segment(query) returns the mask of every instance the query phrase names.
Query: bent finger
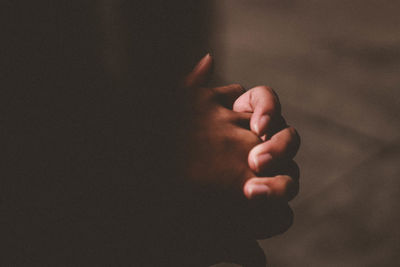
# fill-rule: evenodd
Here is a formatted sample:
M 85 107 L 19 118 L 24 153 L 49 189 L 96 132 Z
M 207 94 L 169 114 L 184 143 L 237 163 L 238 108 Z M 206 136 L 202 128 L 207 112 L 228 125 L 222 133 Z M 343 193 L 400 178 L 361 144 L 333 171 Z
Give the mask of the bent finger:
M 245 196 L 249 199 L 253 199 L 263 197 L 271 200 L 288 201 L 292 200 L 299 192 L 299 183 L 298 174 L 293 174 L 293 176 L 289 175 L 277 175 L 273 177 L 261 177 L 263 178 L 256 177 L 249 179 L 246 183 L 243 188 Z
M 256 86 L 245 93 L 236 100 L 233 106 L 233 110 L 237 112 L 252 112 L 253 114 L 251 121 L 251 128 L 257 135 L 261 136 L 267 133 L 269 127 L 271 127 L 271 121 L 278 115 L 280 115 L 281 109 L 280 103 L 278 98 L 276 94 L 270 87 L 266 86 Z
M 259 173 L 272 168 L 273 165 L 279 165 L 279 162 L 286 162 L 291 159 L 295 156 L 299 148 L 300 144 L 300 138 L 296 130 L 292 127 L 287 127 L 276 134 L 270 139 L 256 146 L 249 152 L 248 161 L 250 168 L 257 173 Z

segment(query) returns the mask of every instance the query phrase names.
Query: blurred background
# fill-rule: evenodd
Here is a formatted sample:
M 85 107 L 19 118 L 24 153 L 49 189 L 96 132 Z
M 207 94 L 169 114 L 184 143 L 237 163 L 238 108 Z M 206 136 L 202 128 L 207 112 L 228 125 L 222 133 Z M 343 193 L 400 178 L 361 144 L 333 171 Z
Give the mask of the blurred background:
M 297 128 L 302 137 L 302 146 L 297 159 L 302 171 L 300 195 L 291 203 L 295 213 L 295 222 L 291 229 L 283 235 L 259 242 L 267 254 L 269 266 L 400 266 L 400 115 L 400 2 L 393 0 L 385 1 L 363 0 L 344 1 L 310 0 L 251 0 L 213 0 L 213 20 L 210 24 L 212 35 L 210 46 L 216 62 L 216 75 L 221 83 L 239 83 L 248 88 L 256 85 L 265 84 L 274 88 L 280 96 L 284 115 L 289 123 Z M 216 266 L 235 266 L 227 263 Z
M 180 103 L 181 92 L 170 88 L 172 74 L 182 73 L 181 66 L 194 63 L 202 55 L 198 53 L 204 46 L 209 47 L 216 61 L 216 76 L 219 84 L 239 83 L 248 88 L 262 84 L 272 86 L 279 95 L 287 122 L 297 128 L 302 137 L 302 146 L 297 159 L 302 171 L 300 195 L 291 203 L 295 213 L 295 222 L 291 229 L 281 236 L 259 241 L 271 267 L 337 267 L 400 266 L 400 0 L 336 0 L 263 0 L 168 1 L 88 0 L 74 4 L 70 1 L 60 1 L 52 5 L 38 1 L 1 1 L 2 27 L 0 96 L 2 147 L 8 161 L 1 169 L 0 194 L 1 241 L 6 242 L 0 258 L 11 263 L 0 266 L 46 266 L 46 264 L 25 264 L 29 260 L 46 262 L 50 266 L 84 261 L 106 263 L 103 258 L 116 264 L 132 257 L 132 250 L 144 251 L 157 261 L 149 247 L 166 248 L 146 235 L 158 237 L 159 215 L 153 210 L 171 206 L 176 214 L 160 216 L 170 220 L 179 216 L 172 205 L 180 195 L 171 193 L 153 177 L 174 176 L 167 152 L 174 153 L 174 142 L 179 142 L 175 129 L 181 127 L 178 120 L 171 124 L 171 103 Z M 162 192 L 160 200 L 142 200 L 155 188 Z M 140 124 L 140 139 L 131 138 Z M 204 15 L 201 11 L 209 4 L 212 11 Z M 170 242 L 169 235 L 176 237 L 172 231 L 161 238 Z M 163 162 L 154 170 L 152 161 Z M 183 232 L 185 228 L 178 224 L 172 226 Z M 180 113 L 180 105 L 175 105 L 175 115 Z M 180 246 L 171 242 L 172 251 Z M 200 34 L 209 41 L 204 45 Z M 164 107 L 168 108 L 168 112 L 157 112 Z M 132 175 L 141 175 L 139 179 L 131 179 Z M 139 247 L 131 246 L 133 241 L 139 243 Z M 149 97 L 150 101 L 136 101 Z

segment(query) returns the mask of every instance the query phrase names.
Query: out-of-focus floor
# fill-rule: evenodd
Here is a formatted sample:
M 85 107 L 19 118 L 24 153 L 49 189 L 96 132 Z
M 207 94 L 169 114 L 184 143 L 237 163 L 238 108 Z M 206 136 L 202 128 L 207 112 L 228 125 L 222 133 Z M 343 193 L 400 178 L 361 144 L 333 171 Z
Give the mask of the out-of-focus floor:
M 291 203 L 296 215 L 293 227 L 284 235 L 260 241 L 267 255 L 269 266 L 277 267 L 282 266 L 400 266 L 400 45 L 400 2 L 395 0 L 385 1 L 361 0 L 348 1 L 306 0 L 217 0 L 215 4 L 212 45 L 216 63 L 216 74 L 222 81 L 242 84 L 247 87 L 262 84 L 270 85 L 278 91 L 286 120 L 298 129 L 302 137 L 302 147 L 296 159 L 302 170 L 300 195 Z M 227 263 L 219 266 L 234 266 Z

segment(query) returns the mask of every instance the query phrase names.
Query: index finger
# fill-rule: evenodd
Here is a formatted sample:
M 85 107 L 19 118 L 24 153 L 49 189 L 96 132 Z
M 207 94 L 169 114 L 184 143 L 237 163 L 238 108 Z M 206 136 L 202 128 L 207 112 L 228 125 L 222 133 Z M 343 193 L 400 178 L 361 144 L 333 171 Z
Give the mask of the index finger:
M 268 129 L 271 125 L 271 121 L 273 118 L 280 117 L 281 109 L 280 103 L 278 98 L 276 94 L 270 87 L 266 86 L 256 86 L 245 93 L 238 98 L 235 102 L 233 106 L 233 111 L 240 112 L 249 112 L 253 113 L 251 118 L 250 125 L 251 130 L 257 134 L 258 136 L 262 136 L 267 133 Z

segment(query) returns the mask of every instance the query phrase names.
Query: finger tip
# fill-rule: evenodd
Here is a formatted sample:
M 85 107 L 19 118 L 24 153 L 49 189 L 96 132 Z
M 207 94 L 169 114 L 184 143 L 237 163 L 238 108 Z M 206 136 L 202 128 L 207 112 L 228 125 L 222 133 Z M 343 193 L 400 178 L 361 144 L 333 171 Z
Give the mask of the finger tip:
M 255 135 L 256 133 L 259 137 L 260 133 L 260 130 L 258 124 L 259 123 L 255 123 L 253 127 L 254 129 Z
M 249 156 L 249 161 L 248 159 L 249 166 L 253 171 L 257 173 L 259 170 L 259 165 L 257 155 L 254 153 L 250 153 Z
M 252 183 L 251 182 L 246 184 L 244 190 L 245 196 L 249 199 L 253 199 L 257 197 L 263 196 L 267 196 L 269 195 L 271 191 L 269 187 L 266 184 Z
M 253 117 L 251 121 L 251 128 L 254 133 L 258 136 L 260 137 L 266 134 L 270 120 L 270 116 L 267 114 L 260 114 L 262 115 L 253 114 Z
M 260 173 L 261 172 L 269 169 L 274 159 L 269 150 L 266 150 L 266 143 L 263 143 L 263 144 L 256 147 L 251 150 L 249 154 L 248 161 L 250 169 L 256 173 Z
M 258 137 L 259 135 L 260 130 L 259 126 L 259 122 L 258 124 L 259 119 L 257 115 L 253 113 L 251 118 L 250 121 L 250 128 L 252 132 L 253 130 L 253 134 L 254 132 Z
M 258 123 L 258 128 L 260 129 L 258 135 L 259 133 L 259 136 L 265 135 L 267 131 L 271 118 L 269 115 L 265 114 L 261 116 L 260 117 Z

